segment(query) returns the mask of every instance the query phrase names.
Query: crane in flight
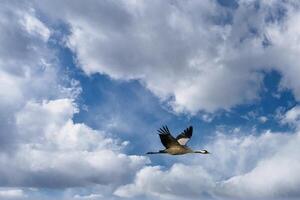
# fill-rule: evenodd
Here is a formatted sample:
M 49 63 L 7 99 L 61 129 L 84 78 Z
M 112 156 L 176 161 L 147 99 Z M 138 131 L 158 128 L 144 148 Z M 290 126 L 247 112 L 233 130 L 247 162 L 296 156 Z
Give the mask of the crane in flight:
M 164 126 L 158 130 L 158 132 L 161 142 L 165 148 L 164 150 L 160 150 L 157 152 L 147 152 L 147 154 L 160 154 L 165 153 L 173 155 L 180 155 L 190 153 L 210 154 L 207 150 L 193 150 L 187 146 L 186 145 L 192 136 L 193 128 L 192 126 L 191 126 L 187 128 L 175 138 L 172 136 L 167 126 Z

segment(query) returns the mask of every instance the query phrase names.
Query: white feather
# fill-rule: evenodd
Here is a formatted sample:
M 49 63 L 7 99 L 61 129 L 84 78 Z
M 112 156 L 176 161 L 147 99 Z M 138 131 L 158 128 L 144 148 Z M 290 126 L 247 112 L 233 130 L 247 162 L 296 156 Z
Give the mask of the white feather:
M 185 145 L 189 140 L 189 138 L 181 138 L 177 140 L 180 145 Z

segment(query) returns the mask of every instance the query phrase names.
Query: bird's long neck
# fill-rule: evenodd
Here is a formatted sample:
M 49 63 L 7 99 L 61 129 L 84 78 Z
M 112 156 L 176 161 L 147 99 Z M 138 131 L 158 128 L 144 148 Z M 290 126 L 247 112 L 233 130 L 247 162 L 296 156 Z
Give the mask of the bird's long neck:
M 207 151 L 203 150 L 196 150 L 192 152 L 195 153 L 207 154 Z

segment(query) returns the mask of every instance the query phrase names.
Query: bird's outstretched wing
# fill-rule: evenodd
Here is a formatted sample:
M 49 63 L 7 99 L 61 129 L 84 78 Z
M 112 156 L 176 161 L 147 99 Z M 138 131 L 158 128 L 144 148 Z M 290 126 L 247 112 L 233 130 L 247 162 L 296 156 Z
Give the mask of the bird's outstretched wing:
M 171 134 L 167 126 L 164 126 L 158 130 L 161 141 L 161 142 L 165 148 L 170 148 L 172 146 L 176 145 L 180 145 L 177 141 Z
M 192 136 L 193 128 L 191 125 L 190 127 L 186 128 L 183 132 L 176 137 L 177 142 L 181 145 L 186 145 L 188 141 L 189 141 Z

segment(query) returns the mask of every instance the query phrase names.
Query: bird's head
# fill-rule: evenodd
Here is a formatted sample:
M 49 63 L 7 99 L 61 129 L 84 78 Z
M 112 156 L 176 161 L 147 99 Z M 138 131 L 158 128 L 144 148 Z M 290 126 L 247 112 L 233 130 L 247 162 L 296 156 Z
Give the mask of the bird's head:
M 211 153 L 206 150 L 202 150 L 203 152 L 203 154 L 209 154 Z

